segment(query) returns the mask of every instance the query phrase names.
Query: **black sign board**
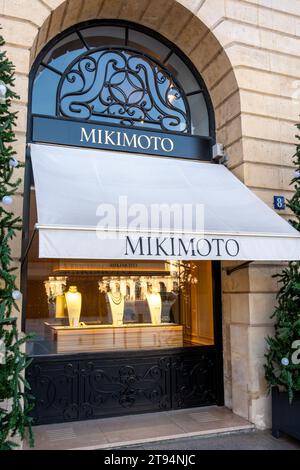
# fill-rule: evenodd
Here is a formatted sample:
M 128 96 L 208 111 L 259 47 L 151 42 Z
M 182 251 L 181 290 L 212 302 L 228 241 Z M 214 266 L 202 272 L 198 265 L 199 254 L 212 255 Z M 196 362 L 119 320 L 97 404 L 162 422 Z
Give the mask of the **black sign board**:
M 38 142 L 90 148 L 115 150 L 126 152 L 141 153 L 164 156 L 206 160 L 211 160 L 211 138 L 171 133 L 162 133 L 154 131 L 120 127 L 111 125 L 110 126 L 97 123 L 84 123 L 80 121 L 65 119 L 52 118 L 41 116 L 33 116 L 32 129 L 32 142 Z

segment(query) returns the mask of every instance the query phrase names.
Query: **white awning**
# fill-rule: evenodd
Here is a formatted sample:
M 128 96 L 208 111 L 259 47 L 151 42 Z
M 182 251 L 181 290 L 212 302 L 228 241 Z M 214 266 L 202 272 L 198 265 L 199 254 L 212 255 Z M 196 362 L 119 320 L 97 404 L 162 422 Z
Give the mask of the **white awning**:
M 259 199 L 224 166 L 201 162 L 108 151 L 92 150 L 32 144 L 31 153 L 37 202 L 40 257 L 54 258 L 93 259 L 172 259 L 261 260 L 300 260 L 300 234 L 290 225 Z

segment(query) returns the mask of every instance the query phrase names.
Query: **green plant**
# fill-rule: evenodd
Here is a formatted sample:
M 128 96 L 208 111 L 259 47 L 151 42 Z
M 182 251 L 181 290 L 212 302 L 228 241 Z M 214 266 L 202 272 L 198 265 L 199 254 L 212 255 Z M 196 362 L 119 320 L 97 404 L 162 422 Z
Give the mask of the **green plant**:
M 266 359 L 265 370 L 265 376 L 270 390 L 272 386 L 282 386 L 287 392 L 291 403 L 295 392 L 300 391 L 300 365 L 293 360 L 294 348 L 295 342 L 300 340 L 300 261 L 291 261 L 288 265 L 282 272 L 274 276 L 278 278 L 280 286 L 277 296 L 277 304 L 273 316 L 275 319 L 275 333 L 274 337 L 267 337 L 268 351 L 265 355 Z M 291 182 L 294 186 L 295 191 L 292 198 L 288 202 L 287 206 L 292 210 L 295 216 L 290 222 L 300 232 L 300 142 L 296 146 L 296 152 L 294 156 L 295 170 L 295 175 Z M 300 141 L 300 135 L 296 135 L 298 141 Z M 300 123 L 296 126 L 300 131 Z
M 28 364 L 28 359 L 23 350 L 28 337 L 19 333 L 17 314 L 19 308 L 17 303 L 20 293 L 17 288 L 15 271 L 10 244 L 12 239 L 16 236 L 17 231 L 21 230 L 21 220 L 10 208 L 14 197 L 20 186 L 21 180 L 14 177 L 15 168 L 21 165 L 16 159 L 11 143 L 15 141 L 14 127 L 16 122 L 16 113 L 11 111 L 12 99 L 19 99 L 13 90 L 14 82 L 14 65 L 6 58 L 6 52 L 2 50 L 0 54 L 0 88 L 1 92 L 0 105 L 0 240 L 0 450 L 8 450 L 18 447 L 13 438 L 18 435 L 22 440 L 28 427 L 30 440 L 33 445 L 33 440 L 29 412 L 32 406 L 32 397 L 26 392 L 29 386 L 24 377 L 24 370 Z M 0 35 L 0 46 L 4 46 L 4 40 Z

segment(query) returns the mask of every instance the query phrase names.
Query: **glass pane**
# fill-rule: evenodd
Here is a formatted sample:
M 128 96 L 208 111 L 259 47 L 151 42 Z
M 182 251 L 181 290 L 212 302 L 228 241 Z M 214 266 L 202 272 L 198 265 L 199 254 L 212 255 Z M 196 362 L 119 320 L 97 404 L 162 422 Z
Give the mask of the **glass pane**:
M 172 54 L 170 58 L 166 64 L 165 64 L 170 71 L 176 78 L 183 89 L 187 93 L 193 92 L 199 90 L 200 86 L 196 79 L 190 70 L 180 58 L 176 54 Z
M 77 119 L 101 121 L 123 126 L 132 126 L 162 131 L 187 132 L 185 102 L 181 97 L 181 90 L 176 90 L 172 77 L 176 78 L 185 95 L 199 91 L 200 86 L 193 74 L 181 59 L 173 52 L 165 66 L 171 74 L 171 77 L 156 65 L 144 56 L 143 51 L 161 61 L 168 55 L 169 47 L 144 33 L 128 29 L 128 46 L 141 51 L 139 56 L 121 47 L 125 44 L 125 28 L 118 26 L 97 26 L 80 30 L 84 40 L 83 42 L 75 32 L 58 42 L 44 58 L 45 63 L 62 73 L 72 64 L 71 73 L 65 75 L 58 99 L 60 106 L 58 115 Z M 33 95 L 33 112 L 46 115 L 54 116 L 56 109 L 56 92 L 60 77 L 59 75 L 40 67 L 34 82 Z M 200 93 L 196 95 L 188 97 L 192 116 L 192 133 L 205 136 L 209 136 L 209 124 L 204 96 Z M 121 46 L 115 50 L 108 48 L 115 45 Z M 87 50 L 84 41 L 91 49 Z M 87 55 L 82 56 L 87 51 Z
M 168 47 L 159 41 L 154 38 L 147 35 L 141 32 L 129 29 L 128 34 L 128 46 L 142 51 L 162 61 L 167 55 L 169 51 Z
M 190 106 L 191 116 L 192 129 L 191 130 L 192 134 L 195 134 L 203 136 L 209 136 L 209 122 L 207 109 L 204 97 L 202 93 L 200 93 L 188 97 L 188 101 Z
M 103 26 L 98 26 L 96 27 L 92 27 L 84 29 L 80 31 L 86 42 L 90 48 L 96 48 L 104 46 L 117 45 L 124 45 L 125 41 L 125 27 Z
M 132 262 L 133 268 L 126 268 L 129 262 L 124 263 L 124 272 L 112 267 L 123 263 L 114 261 L 40 260 L 31 256 L 28 266 L 27 310 L 26 331 L 35 332 L 35 338 L 30 344 L 31 353 L 38 354 L 44 351 L 59 353 L 93 351 L 105 351 L 127 349 L 145 349 L 161 347 L 183 347 L 183 327 L 180 323 L 178 287 L 179 283 L 176 277 L 171 275 L 165 262 Z M 67 335 L 72 331 L 72 341 Z
M 46 56 L 44 57 L 43 62 L 48 64 L 62 72 L 63 72 L 70 63 L 79 55 L 87 50 L 79 38 L 77 34 L 73 33 L 62 40 L 50 50 Z
M 184 326 L 184 343 L 192 345 L 214 345 L 213 305 L 212 280 L 212 269 L 210 261 L 197 261 L 199 262 L 184 263 L 184 270 L 185 284 L 181 298 L 181 321 Z
M 42 66 L 38 70 L 34 83 L 32 97 L 32 114 L 40 114 L 52 116 L 55 116 L 56 108 L 56 93 L 58 84 L 61 77 L 56 73 Z
M 160 70 L 156 64 L 141 55 L 122 50 L 99 50 L 90 52 L 88 57 L 81 58 L 78 62 L 74 63 L 72 68 L 64 79 L 60 91 L 59 101 L 60 105 L 60 111 L 64 116 L 77 118 L 109 121 L 116 124 L 149 127 L 160 130 L 177 131 L 184 131 L 186 127 L 186 112 L 185 103 L 169 76 Z
M 100 351 L 152 349 L 214 344 L 213 323 L 212 280 L 211 261 L 201 261 L 192 263 L 163 260 L 142 261 L 136 260 L 83 260 L 61 259 L 42 259 L 38 257 L 38 236 L 36 236 L 29 252 L 26 303 L 26 333 L 35 332 L 35 337 L 28 344 L 28 353 L 35 355 L 51 353 L 59 354 Z M 35 191 L 32 189 L 30 196 L 30 230 L 32 231 L 36 218 Z

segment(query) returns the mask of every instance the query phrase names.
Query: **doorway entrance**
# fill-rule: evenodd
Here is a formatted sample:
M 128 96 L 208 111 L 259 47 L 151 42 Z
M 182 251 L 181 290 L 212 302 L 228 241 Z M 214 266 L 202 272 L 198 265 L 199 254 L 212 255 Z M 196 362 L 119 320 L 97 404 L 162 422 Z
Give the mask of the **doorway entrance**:
M 169 261 L 126 264 L 121 260 L 104 260 L 77 259 L 70 253 L 40 255 L 41 237 L 35 227 L 39 208 L 37 168 L 29 152 L 26 161 L 23 246 L 23 325 L 26 332 L 35 331 L 36 337 L 27 350 L 33 360 L 27 371 L 27 377 L 36 400 L 33 416 L 36 424 L 50 423 L 216 404 L 223 405 L 223 387 L 220 262 L 200 261 L 196 263 L 183 263 L 174 270 Z M 150 147 L 143 152 L 143 146 L 152 141 L 155 155 L 160 153 L 156 142 L 161 142 L 166 157 L 172 158 L 167 142 L 180 142 L 179 154 L 174 157 L 210 160 L 214 134 L 214 119 L 210 99 L 203 80 L 186 57 L 174 46 L 152 31 L 126 22 L 101 21 L 85 23 L 69 29 L 53 40 L 38 56 L 31 73 L 30 106 L 28 129 L 28 142 L 43 149 L 48 145 L 59 168 L 63 160 L 63 150 L 70 155 L 80 143 L 72 138 L 79 126 L 84 126 L 84 147 L 96 148 L 102 153 L 108 150 L 107 144 L 117 146 L 119 136 L 123 136 L 123 142 L 141 142 L 141 149 L 129 144 L 125 151 L 151 154 Z M 191 265 L 196 266 L 198 284 L 193 284 L 189 277 Z M 181 271 L 189 273 L 182 283 Z M 70 132 L 58 132 L 67 126 Z M 51 209 L 46 199 L 46 212 Z M 58 185 L 51 190 L 59 192 Z M 59 214 L 60 204 L 54 210 Z

